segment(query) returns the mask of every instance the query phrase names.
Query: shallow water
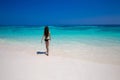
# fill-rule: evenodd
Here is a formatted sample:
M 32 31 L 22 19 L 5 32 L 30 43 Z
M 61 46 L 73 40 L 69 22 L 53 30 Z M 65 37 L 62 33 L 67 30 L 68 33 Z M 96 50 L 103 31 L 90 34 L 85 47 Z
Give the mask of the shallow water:
M 49 26 L 52 39 L 51 43 L 52 42 L 54 44 L 76 44 L 74 43 L 78 44 L 80 43 L 89 45 L 102 46 L 111 46 L 109 45 L 113 46 L 120 45 L 120 26 Z M 35 43 L 38 44 L 40 43 L 41 38 L 43 34 L 44 26 L 0 26 L 0 39 L 9 40 L 9 41 L 24 42 L 29 42 L 35 44 Z

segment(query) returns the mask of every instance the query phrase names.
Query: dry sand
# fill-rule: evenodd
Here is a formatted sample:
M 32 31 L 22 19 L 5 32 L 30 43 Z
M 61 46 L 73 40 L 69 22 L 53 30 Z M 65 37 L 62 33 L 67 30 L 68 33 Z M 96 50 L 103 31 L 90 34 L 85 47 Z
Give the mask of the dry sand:
M 84 59 L 84 58 L 80 57 L 81 59 L 75 57 L 73 58 L 64 56 L 60 56 L 63 54 L 56 51 L 56 53 L 52 53 L 52 50 L 50 56 L 46 56 L 45 54 L 36 54 L 39 48 L 29 47 L 25 45 L 19 45 L 6 43 L 2 42 L 1 44 L 0 42 L 0 80 L 120 80 L 120 69 L 119 60 L 117 63 L 119 64 L 104 63 L 95 61 L 89 61 Z M 55 52 L 54 50 L 53 52 Z M 57 54 L 58 52 L 58 56 Z

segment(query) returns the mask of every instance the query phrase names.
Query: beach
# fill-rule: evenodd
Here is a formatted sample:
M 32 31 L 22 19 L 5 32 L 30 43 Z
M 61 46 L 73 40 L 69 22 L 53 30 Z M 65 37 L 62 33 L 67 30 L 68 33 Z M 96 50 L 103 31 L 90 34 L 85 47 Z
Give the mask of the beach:
M 120 78 L 120 68 L 119 61 L 114 64 L 110 62 L 113 60 L 105 61 L 105 63 L 101 63 L 103 62 L 102 60 L 100 63 L 99 58 L 97 62 L 97 60 L 91 61 L 86 58 L 86 60 L 84 59 L 73 58 L 64 56 L 57 55 L 57 51 L 55 56 L 53 53 L 50 53 L 50 56 L 46 56 L 45 54 L 36 54 L 37 51 L 32 46 L 31 48 L 25 45 L 20 46 L 7 44 L 2 45 L 1 47 L 0 45 L 0 62 L 1 66 L 0 71 L 1 76 L 0 77 L 1 80 L 21 80 L 34 80 L 32 79 L 39 80 L 67 80 L 65 79 L 74 80 L 96 80 L 119 80 Z M 90 58 L 90 51 L 88 55 L 85 55 Z M 96 57 L 95 55 L 94 57 Z
M 52 27 L 51 30 L 52 38 L 50 42 L 50 55 L 48 56 L 41 52 L 45 52 L 45 46 L 44 42 L 40 43 L 41 36 L 43 31 L 40 30 L 44 29 L 41 27 L 38 31 L 38 28 L 33 28 L 35 27 L 29 29 L 25 27 L 24 28 L 16 29 L 17 28 L 3 29 L 2 27 L 0 34 L 0 65 L 1 63 L 0 72 L 0 80 L 120 80 L 120 53 L 119 36 L 119 32 L 110 34 L 112 32 L 108 33 L 104 33 L 104 36 L 100 32 L 95 35 L 95 31 L 89 29 L 89 32 L 79 31 L 77 26 L 77 30 L 71 30 L 70 31 L 71 27 L 67 30 L 63 31 L 63 27 L 62 27 L 55 29 L 57 27 Z M 31 31 L 31 30 L 35 30 L 36 31 Z M 97 30 L 98 32 L 98 27 Z

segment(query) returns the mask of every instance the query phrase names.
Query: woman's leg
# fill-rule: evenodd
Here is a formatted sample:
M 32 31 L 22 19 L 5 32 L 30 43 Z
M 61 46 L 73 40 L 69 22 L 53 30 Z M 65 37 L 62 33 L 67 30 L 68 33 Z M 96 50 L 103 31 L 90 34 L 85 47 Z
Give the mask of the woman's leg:
M 49 55 L 49 41 L 45 41 L 46 44 L 47 56 Z

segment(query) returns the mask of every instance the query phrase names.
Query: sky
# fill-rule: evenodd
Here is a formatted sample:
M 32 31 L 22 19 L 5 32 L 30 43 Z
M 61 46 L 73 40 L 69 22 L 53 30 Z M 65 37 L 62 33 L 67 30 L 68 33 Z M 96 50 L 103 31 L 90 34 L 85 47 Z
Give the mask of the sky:
M 87 25 L 95 25 L 118 24 L 116 25 L 120 24 L 120 0 L 0 0 L 0 25 L 56 25 L 63 24 L 69 25 L 74 24 Z

